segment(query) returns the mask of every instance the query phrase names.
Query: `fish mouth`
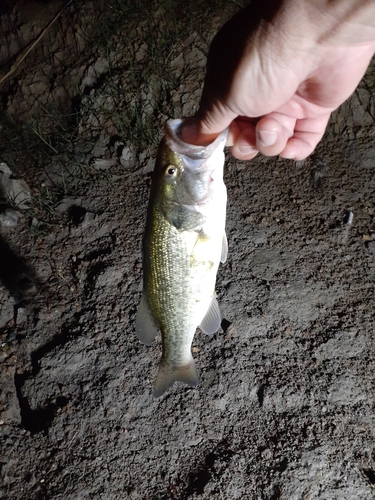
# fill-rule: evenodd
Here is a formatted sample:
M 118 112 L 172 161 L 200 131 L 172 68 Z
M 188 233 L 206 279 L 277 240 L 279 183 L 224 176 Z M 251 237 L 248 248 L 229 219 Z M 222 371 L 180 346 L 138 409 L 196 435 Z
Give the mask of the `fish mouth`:
M 227 139 L 228 132 L 228 128 L 221 132 L 214 141 L 206 145 L 195 145 L 184 142 L 180 137 L 180 130 L 182 125 L 185 120 L 183 119 L 175 119 L 171 120 L 168 120 L 165 125 L 165 134 L 166 142 L 170 149 L 179 155 L 187 167 L 195 170 L 200 168 L 202 166 L 203 160 L 207 159 L 212 156 L 215 150 L 219 148 L 223 149 Z

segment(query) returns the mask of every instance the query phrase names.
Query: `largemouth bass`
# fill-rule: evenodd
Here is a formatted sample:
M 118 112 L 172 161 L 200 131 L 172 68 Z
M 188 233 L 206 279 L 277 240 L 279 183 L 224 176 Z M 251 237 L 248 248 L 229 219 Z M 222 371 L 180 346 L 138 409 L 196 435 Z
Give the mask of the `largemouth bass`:
M 185 143 L 178 137 L 182 120 L 169 120 L 166 124 L 164 137 L 159 147 L 152 181 L 143 246 L 143 291 L 136 318 L 136 333 L 141 342 L 147 345 L 152 343 L 158 330 L 161 329 L 163 350 L 154 390 L 154 397 L 160 397 L 176 380 L 195 387 L 199 382 L 198 372 L 191 351 L 191 346 L 197 327 L 207 334 L 216 333 L 221 323 L 220 312 L 215 293 L 216 275 L 220 261 L 225 262 L 227 255 L 227 241 L 225 233 L 226 199 L 226 188 L 223 181 L 224 149 L 228 130 L 221 133 L 214 142 L 206 146 L 198 146 Z

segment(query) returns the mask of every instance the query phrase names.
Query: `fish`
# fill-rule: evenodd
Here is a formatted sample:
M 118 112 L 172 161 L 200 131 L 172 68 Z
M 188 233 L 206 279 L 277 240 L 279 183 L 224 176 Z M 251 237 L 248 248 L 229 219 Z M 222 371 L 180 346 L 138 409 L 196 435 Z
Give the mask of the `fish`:
M 217 332 L 222 321 L 215 291 L 216 276 L 220 262 L 224 263 L 227 259 L 228 247 L 225 229 L 227 193 L 223 178 L 223 171 L 225 158 L 224 151 L 228 130 L 224 130 L 212 143 L 203 146 L 193 145 L 183 142 L 179 135 L 183 119 L 171 119 L 166 122 L 164 136 L 159 147 L 154 168 L 142 246 L 143 290 L 136 316 L 135 328 L 138 339 L 147 346 L 151 345 L 159 329 L 162 336 L 162 355 L 152 395 L 156 398 L 162 396 L 177 380 L 193 387 L 199 384 L 199 375 L 191 350 L 191 345 L 198 326 L 203 333 L 210 335 Z

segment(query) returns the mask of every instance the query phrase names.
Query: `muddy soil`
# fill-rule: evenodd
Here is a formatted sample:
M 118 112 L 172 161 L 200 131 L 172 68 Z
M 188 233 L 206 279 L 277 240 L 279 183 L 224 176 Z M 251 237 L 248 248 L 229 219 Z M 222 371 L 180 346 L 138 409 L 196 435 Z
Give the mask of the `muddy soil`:
M 223 319 L 219 333 L 209 337 L 197 332 L 192 350 L 201 374 L 201 385 L 193 389 L 178 383 L 161 399 L 153 399 L 152 390 L 161 351 L 161 337 L 147 348 L 134 335 L 134 321 L 142 285 L 141 243 L 155 150 L 166 118 L 192 113 L 198 104 L 209 42 L 217 29 L 239 6 L 199 3 L 187 13 L 178 2 L 136 3 L 133 10 L 121 11 L 121 2 L 106 2 L 72 2 L 20 66 L 1 84 L 2 100 L 0 161 L 10 169 L 7 179 L 25 181 L 17 192 L 29 193 L 22 207 L 3 185 L 1 196 L 0 275 L 0 321 L 1 361 L 0 432 L 1 498 L 12 500 L 160 499 L 369 500 L 375 498 L 374 385 L 375 186 L 374 109 L 375 68 L 371 66 L 353 97 L 335 113 L 318 151 L 303 163 L 259 156 L 251 162 L 239 162 L 227 155 L 225 179 L 228 190 L 227 232 L 229 245 L 228 261 L 218 270 L 217 291 Z M 22 48 L 30 44 L 63 6 L 63 2 L 27 2 L 1 10 L 3 75 L 19 61 Z M 96 37 L 109 11 L 120 25 Z M 163 63 L 171 69 L 163 80 L 157 72 Z M 150 47 L 159 50 L 159 64 L 155 64 Z M 134 74 L 145 80 L 134 88 Z M 105 17 L 97 24 L 98 11 Z

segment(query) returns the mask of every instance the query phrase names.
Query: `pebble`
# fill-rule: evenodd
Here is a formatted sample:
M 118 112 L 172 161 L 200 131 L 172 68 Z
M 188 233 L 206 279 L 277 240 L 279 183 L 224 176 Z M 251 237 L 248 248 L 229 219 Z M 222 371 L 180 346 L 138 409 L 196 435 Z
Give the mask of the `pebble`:
M 92 212 L 86 212 L 83 218 L 81 225 L 84 226 L 88 224 L 96 218 L 96 214 Z
M 26 322 L 27 320 L 27 313 L 26 308 L 22 307 L 20 307 L 17 309 L 16 316 L 16 324 L 21 324 Z
M 0 214 L 0 225 L 4 227 L 13 227 L 17 226 L 19 217 L 19 213 L 13 209 L 9 208 L 8 207 L 5 211 Z

